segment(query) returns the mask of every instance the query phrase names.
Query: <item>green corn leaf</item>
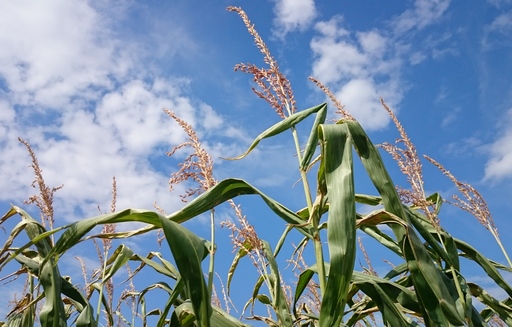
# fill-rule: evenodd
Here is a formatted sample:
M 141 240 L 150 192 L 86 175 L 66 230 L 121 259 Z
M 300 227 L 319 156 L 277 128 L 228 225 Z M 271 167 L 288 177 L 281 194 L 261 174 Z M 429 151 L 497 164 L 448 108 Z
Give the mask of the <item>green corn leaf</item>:
M 177 269 L 171 263 L 166 260 L 162 258 L 161 253 L 157 252 L 151 252 L 145 257 L 135 254 L 129 259 L 132 261 L 142 261 L 141 265 L 135 270 L 134 274 L 141 270 L 145 264 L 151 267 L 159 273 L 176 280 L 179 278 L 179 273 Z M 152 260 L 153 257 L 157 257 L 161 260 L 162 264 L 160 264 Z
M 402 249 L 393 238 L 388 235 L 380 230 L 377 226 L 371 226 L 361 225 L 359 229 L 376 240 L 381 244 L 389 249 L 399 256 L 403 257 Z
M 259 275 L 259 276 L 253 288 L 253 290 L 252 297 L 247 301 L 242 310 L 244 313 L 249 306 L 249 305 L 253 305 L 251 306 L 254 307 L 255 300 L 256 300 L 259 293 L 259 291 L 262 285 L 266 280 L 267 276 L 265 275 Z
M 250 194 L 259 195 L 262 199 L 273 212 L 287 223 L 293 225 L 300 232 L 307 237 L 312 238 L 311 229 L 307 226 L 301 226 L 305 222 L 299 216 L 278 202 L 269 197 L 253 186 L 243 180 L 230 178 L 220 182 L 213 187 L 190 202 L 180 210 L 167 217 L 176 222 L 181 223 L 199 215 L 204 212 L 213 208 L 221 203 L 240 195 L 246 195 Z
M 194 323 L 196 319 L 193 312 L 191 303 L 186 302 L 177 307 L 172 317 L 170 326 L 184 327 L 185 326 L 195 326 Z M 248 327 L 250 326 L 241 322 L 237 319 L 231 316 L 221 309 L 217 307 L 213 307 L 213 313 L 211 319 L 211 327 Z
M 462 251 L 462 255 L 467 258 L 470 259 L 482 267 L 482 268 L 490 278 L 494 280 L 511 298 L 512 296 L 512 288 L 503 277 L 496 268 L 495 264 L 484 256 L 471 245 L 459 239 L 452 239 L 455 245 L 458 250 Z M 425 220 L 418 219 L 417 222 L 423 226 L 427 230 L 431 233 L 436 233 L 435 229 Z M 447 233 L 443 232 L 441 237 L 446 237 Z
M 263 294 L 258 294 L 256 297 L 257 300 L 263 304 L 267 305 L 271 305 L 271 301 L 269 297 L 267 295 Z
M 458 252 L 453 241 L 446 233 L 442 233 L 445 238 L 445 244 L 449 245 L 448 252 L 440 245 L 439 240 L 439 236 L 437 235 L 437 231 L 433 227 L 431 222 L 427 220 L 427 218 L 417 211 L 406 207 L 405 209 L 412 224 L 413 224 L 420 234 L 432 248 L 438 256 L 442 258 L 450 267 L 455 267 L 456 270 L 460 270 L 460 268 L 458 256 Z
M 293 323 L 291 317 L 290 309 L 287 302 L 286 297 L 283 290 L 281 286 L 279 270 L 272 250 L 270 246 L 267 241 L 262 241 L 263 251 L 269 264 L 271 274 L 266 276 L 270 282 L 272 298 L 272 305 L 275 309 L 278 319 L 280 327 L 292 327 Z
M 426 198 L 426 202 L 427 201 L 434 204 L 435 209 L 434 212 L 435 216 L 438 216 L 443 203 L 445 202 L 439 193 L 435 193 Z
M 376 188 L 381 198 L 381 201 L 387 211 L 403 219 L 406 219 L 401 202 L 396 191 L 395 186 L 385 167 L 382 159 L 377 149 L 370 140 L 368 136 L 357 121 L 344 121 L 343 124 L 347 126 L 353 141 L 354 147 L 373 184 Z M 392 224 L 392 228 L 397 237 L 399 244 L 405 235 L 405 231 L 399 225 L 393 226 Z
M 160 289 L 166 291 L 169 295 L 175 292 L 171 286 L 168 283 L 160 281 L 152 284 L 146 287 L 138 293 L 138 303 L 139 305 L 144 298 L 145 298 L 147 293 L 151 291 L 156 289 Z M 182 285 L 179 287 L 183 287 L 183 282 Z M 178 286 L 179 283 L 175 284 Z
M 483 303 L 488 306 L 488 308 L 498 315 L 507 325 L 512 326 L 512 307 L 503 302 L 498 300 L 492 296 L 486 291 L 478 285 L 474 283 L 468 283 L 469 290 L 473 296 L 477 298 Z
M 431 319 L 432 324 L 441 326 L 451 323 L 455 325 L 464 324 L 464 312 L 459 312 L 456 305 L 440 272 L 433 264 L 425 247 L 413 229 L 396 224 L 390 224 L 392 229 L 407 261 L 416 292 L 424 308 L 427 321 Z M 354 146 L 369 176 L 380 195 L 385 209 L 396 216 L 402 218 L 405 224 L 409 227 L 409 220 L 405 213 L 404 208 L 396 191 L 394 184 L 384 166 L 383 161 L 375 146 L 371 142 L 368 136 L 357 121 L 345 121 L 352 137 Z
M 363 226 L 369 227 L 374 226 L 381 224 L 389 224 L 393 223 L 398 224 L 405 226 L 403 220 L 396 216 L 391 213 L 386 212 L 383 208 L 372 212 L 363 217 L 357 219 L 356 224 L 356 228 L 360 228 Z
M 266 130 L 256 137 L 256 138 L 245 153 L 233 158 L 223 158 L 229 160 L 240 160 L 246 156 L 258 145 L 261 140 L 277 135 L 293 127 L 306 118 L 312 114 L 320 111 L 319 115 L 325 115 L 326 109 L 326 103 L 311 108 L 300 111 L 280 121 Z M 314 151 L 314 148 L 307 151 L 309 152 Z M 314 123 L 317 123 L 316 119 Z M 311 144 L 310 147 L 314 147 Z M 321 120 L 321 118 L 316 118 Z M 311 140 L 312 143 L 314 140 Z
M 179 224 L 164 217 L 160 217 L 163 230 L 179 271 L 186 288 L 190 293 L 190 299 L 195 317 L 197 317 L 197 322 L 199 326 L 204 327 L 210 326 L 210 319 L 212 312 L 210 297 L 203 274 L 201 266 L 202 261 L 208 253 L 206 242 Z
M 275 256 L 273 257 L 277 257 L 282 247 L 283 246 L 287 236 L 289 233 L 289 232 L 295 227 L 291 225 L 287 225 L 283 233 L 279 239 L 276 245 L 276 247 L 273 255 Z
M 355 198 L 356 202 L 373 206 L 376 206 L 381 204 L 381 198 L 379 197 L 369 195 L 361 194 L 355 194 Z M 296 212 L 297 215 L 304 220 L 308 219 L 310 215 L 307 207 L 304 208 Z M 329 206 L 328 202 L 322 207 L 322 211 L 319 213 L 322 215 L 328 212 Z
M 65 231 L 64 232 L 57 241 L 53 250 L 54 254 L 61 254 L 63 253 L 80 242 L 85 235 L 95 227 L 99 225 L 129 222 L 139 222 L 149 224 L 153 229 L 161 227 L 160 219 L 161 215 L 153 211 L 134 209 L 128 209 L 114 213 L 101 215 L 96 217 L 89 218 L 78 221 L 65 227 Z
M 408 270 L 407 264 L 406 262 L 396 266 L 385 275 L 384 279 L 392 279 L 407 272 Z
M 18 214 L 21 216 L 21 221 L 13 228 L 0 253 L 0 270 L 16 256 L 30 247 L 30 246 L 35 245 L 38 251 L 42 257 L 45 257 L 48 252 L 52 250 L 52 245 L 49 236 L 60 230 L 61 229 L 55 229 L 51 231 L 46 231 L 43 225 L 32 218 L 29 214 L 19 207 L 15 206 L 11 206 L 10 210 L 0 219 L 0 224 L 4 222 L 8 219 Z M 29 242 L 9 255 L 5 255 L 14 240 L 22 231 L 25 231 L 30 240 Z
M 296 308 L 298 302 L 307 286 L 314 274 L 315 273 L 317 272 L 316 268 L 316 264 L 314 264 L 300 273 L 295 290 L 294 294 L 293 311 L 293 312 L 296 317 L 297 313 Z
M 498 285 L 512 298 L 512 289 L 507 282 L 494 266 L 491 261 L 484 256 L 473 247 L 467 243 L 458 239 L 454 239 L 455 244 L 459 250 L 464 252 L 464 256 L 472 260 L 482 267 L 488 276 Z
M 114 252 L 111 256 L 106 263 L 108 266 L 103 277 L 102 284 L 105 284 L 120 268 L 125 266 L 125 264 L 129 261 L 133 254 L 133 252 L 130 248 L 123 244 L 121 244 Z
M 35 244 L 39 254 L 44 260 L 39 267 L 39 281 L 43 288 L 45 297 L 45 301 L 39 315 L 41 324 L 44 326 L 58 327 L 67 325 L 64 307 L 61 297 L 62 287 L 62 280 L 55 257 L 51 254 L 52 248 L 51 240 L 47 236 L 40 238 L 46 232 L 43 226 L 35 220 L 22 209 L 18 207 L 14 208 L 26 223 L 24 230 L 31 241 Z
M 100 283 L 94 283 L 89 287 L 96 290 L 97 290 L 100 295 L 101 293 L 101 302 L 103 306 L 107 320 L 109 321 L 109 325 L 114 325 L 113 314 L 111 311 L 111 308 L 105 295 L 105 292 L 102 292 L 103 285 Z
M 75 307 L 80 313 L 76 319 L 76 327 L 87 327 L 96 325 L 94 314 L 94 309 L 84 294 L 73 285 L 70 281 L 66 279 L 62 279 L 62 294 L 72 300 Z
M 330 271 L 328 276 L 326 288 L 322 301 L 320 312 L 320 327 L 338 326 L 342 320 L 351 278 L 355 263 L 356 247 L 356 222 L 355 199 L 351 139 L 346 125 L 320 125 L 319 130 L 319 136 L 322 146 L 322 166 L 325 172 L 325 181 L 327 189 L 327 195 L 330 200 L 327 231 L 330 262 Z
M 320 105 L 320 108 L 317 114 L 311 130 L 310 135 L 306 144 L 300 167 L 303 171 L 307 170 L 309 165 L 318 145 L 318 126 L 325 123 L 325 121 L 327 114 L 327 106 L 325 103 Z
M 138 298 L 138 305 L 144 300 L 147 293 L 152 290 L 157 289 L 162 289 L 168 293 L 168 297 L 166 303 L 163 308 L 159 313 L 160 316 L 157 325 L 158 327 L 165 326 L 168 313 L 173 305 L 178 305 L 182 303 L 182 301 L 177 301 L 179 295 L 184 286 L 182 279 L 179 279 L 175 286 L 173 290 L 166 282 L 158 282 L 151 285 L 142 290 L 139 294 Z M 146 316 L 150 314 L 148 313 Z
M 512 272 L 512 267 L 505 265 L 496 261 L 492 260 L 488 258 L 487 258 L 489 263 L 497 269 L 500 270 L 510 272 Z M 465 256 L 465 254 L 463 253 L 459 254 L 462 256 Z
M 354 286 L 355 286 L 371 297 L 374 302 L 379 306 L 389 306 L 393 304 L 394 308 L 388 308 L 385 310 L 391 310 L 391 316 L 395 316 L 399 312 L 405 311 L 419 313 L 422 311 L 416 295 L 412 290 L 395 282 L 392 282 L 387 279 L 359 272 L 354 272 L 352 281 Z M 401 312 L 397 317 L 393 318 L 399 320 L 404 318 Z M 386 298 L 382 299 L 384 293 Z M 394 304 L 399 304 L 399 307 L 398 307 Z
M 358 284 L 358 287 L 366 294 L 371 297 L 373 301 L 377 305 L 379 309 L 383 319 L 387 326 L 405 326 L 409 325 L 409 323 L 397 305 L 380 286 L 380 285 L 367 280 L 365 282 Z
M 251 327 L 248 325 L 243 323 L 237 319 L 230 315 L 219 307 L 214 306 L 213 309 L 212 320 L 211 318 L 212 323 L 212 327 Z
M 74 306 L 79 313 L 78 317 L 76 319 L 76 326 L 80 327 L 91 326 L 95 324 L 94 314 L 94 310 L 83 293 L 74 286 L 68 279 L 61 277 L 62 294 L 71 300 Z M 28 250 L 30 251 L 25 251 L 14 258 L 25 267 L 35 276 L 39 278 L 41 258 L 36 252 Z M 40 298 L 34 300 L 34 304 L 43 297 L 44 293 L 42 293 Z
M 245 240 L 243 244 L 238 250 L 232 262 L 228 271 L 226 286 L 227 290 L 227 294 L 230 295 L 230 289 L 231 291 L 230 285 L 236 269 L 241 259 L 247 255 L 252 249 L 252 245 L 249 241 Z
M 167 323 L 168 321 L 167 316 L 170 311 L 172 306 L 173 306 L 173 301 L 175 301 L 176 300 L 171 297 L 169 297 L 166 302 L 161 313 L 156 325 L 158 327 L 164 327 Z
M 196 317 L 193 308 L 192 304 L 188 302 L 185 302 L 175 308 L 171 320 L 171 326 L 183 327 L 194 326 L 194 322 L 196 321 Z M 203 326 L 200 323 L 199 326 Z

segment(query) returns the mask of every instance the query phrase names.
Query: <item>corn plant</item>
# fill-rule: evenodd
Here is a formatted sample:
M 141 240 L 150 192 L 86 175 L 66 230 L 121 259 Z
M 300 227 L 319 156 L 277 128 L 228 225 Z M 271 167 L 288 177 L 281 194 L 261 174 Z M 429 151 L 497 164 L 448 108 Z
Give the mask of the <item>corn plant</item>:
M 335 123 L 327 123 L 328 104 L 324 103 L 299 111 L 291 85 L 243 10 L 236 7 L 228 7 L 241 17 L 264 57 L 266 69 L 249 64 L 239 64 L 234 69 L 253 75 L 256 94 L 267 101 L 280 117 L 279 121 L 260 133 L 245 152 L 232 160 L 243 160 L 262 142 L 279 134 L 290 133 L 296 150 L 297 165 L 304 191 L 304 207 L 297 212 L 270 197 L 247 181 L 232 177 L 217 182 L 213 177 L 212 160 L 202 147 L 193 129 L 171 111 L 166 112 L 189 134 L 189 142 L 170 151 L 170 155 L 184 146 L 191 146 L 194 152 L 171 178 L 171 186 L 190 178 L 200 185 L 183 196 L 192 199 L 178 211 L 167 215 L 163 211 L 126 209 L 105 214 L 56 227 L 52 208 L 53 190 L 45 185 L 36 157 L 27 143 L 41 194 L 33 199 L 44 215 L 40 223 L 19 206 L 14 206 L 0 219 L 0 225 L 18 216 L 19 222 L 11 231 L 0 253 L 0 271 L 16 262 L 22 266 L 11 275 L 27 275 L 28 286 L 23 298 L 17 301 L 3 324 L 7 326 L 32 326 L 38 323 L 43 326 L 92 326 L 135 325 L 135 318 L 144 326 L 150 317 L 156 317 L 156 326 L 249 326 L 241 318 L 233 316 L 214 299 L 215 226 L 212 217 L 210 241 L 199 237 L 181 224 L 205 213 L 215 214 L 214 209 L 227 201 L 235 211 L 238 221 L 223 224 L 232 231 L 232 241 L 236 248 L 226 281 L 227 294 L 241 260 L 251 259 L 259 273 L 250 298 L 244 308 L 261 306 L 267 309 L 268 316 L 253 314 L 247 318 L 273 326 L 450 326 L 512 326 L 512 290 L 502 273 L 512 271 L 512 267 L 486 204 L 480 194 L 468 184 L 460 182 L 434 159 L 426 157 L 454 182 L 466 200 L 454 196 L 454 204 L 471 213 L 493 234 L 507 259 L 508 266 L 489 259 L 466 241 L 452 237 L 441 225 L 441 206 L 445 202 L 439 194 L 425 194 L 421 161 L 412 142 L 391 109 L 383 102 L 383 109 L 388 111 L 402 139 L 396 144 L 374 145 L 362 127 L 320 81 L 310 78 L 330 98 L 340 117 Z M 97 239 L 104 241 L 103 267 L 84 292 L 59 272 L 59 260 L 66 252 L 84 242 Z M 138 290 L 136 286 L 120 295 L 120 302 L 132 298 L 135 309 L 132 319 L 115 307 L 105 294 L 112 294 L 107 285 L 130 262 L 138 267 L 129 273 L 129 279 L 146 270 L 154 271 L 159 278 Z M 276 220 L 268 223 L 285 228 L 278 240 L 262 240 L 234 200 L 238 197 L 256 195 L 275 215 Z M 363 248 L 369 269 L 361 271 L 356 270 L 357 230 L 374 239 L 381 247 L 394 253 L 401 261 L 381 277 L 374 272 Z M 145 255 L 138 254 L 121 242 L 155 230 L 161 230 L 173 259 L 155 251 Z M 282 278 L 286 272 L 279 264 L 281 249 L 287 245 L 291 234 L 301 235 L 302 240 L 297 248 L 294 264 L 301 269 L 290 293 Z M 508 296 L 498 300 L 482 287 L 466 279 L 461 260 L 472 261 Z M 380 152 L 381 148 L 390 153 L 409 182 L 411 188 L 397 188 L 386 169 Z M 359 194 L 355 192 L 355 160 L 361 162 L 375 189 L 375 194 Z M 147 310 L 146 296 L 158 288 L 167 294 L 159 308 Z M 306 144 L 300 144 L 297 127 L 313 115 L 314 119 Z M 139 221 L 144 226 L 136 230 L 121 232 L 104 227 Z M 314 254 L 312 263 L 301 254 L 309 246 Z M 359 204 L 374 209 L 363 215 L 356 210 Z M 110 252 L 111 239 L 122 243 Z M 90 302 L 93 292 L 99 298 L 96 306 Z M 203 271 L 203 261 L 209 258 L 208 271 Z M 29 240 L 21 241 L 22 232 Z M 97 225 L 104 228 L 96 233 Z

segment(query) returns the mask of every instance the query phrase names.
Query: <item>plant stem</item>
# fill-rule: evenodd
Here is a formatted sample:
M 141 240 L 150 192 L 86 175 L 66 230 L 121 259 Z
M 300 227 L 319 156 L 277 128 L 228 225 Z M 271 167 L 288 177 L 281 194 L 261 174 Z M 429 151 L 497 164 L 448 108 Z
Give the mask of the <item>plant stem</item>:
M 500 247 L 500 248 L 504 255 L 510 267 L 512 268 L 512 264 L 511 260 L 508 255 L 499 237 L 496 233 L 494 229 L 492 226 L 488 226 L 488 228 L 495 239 Z
M 215 249 L 215 234 L 214 209 L 211 209 L 210 212 L 211 235 L 210 256 L 209 268 L 208 277 L 208 291 L 210 296 L 210 300 L 211 300 L 213 287 L 214 269 Z
M 324 294 L 326 286 L 326 277 L 324 261 L 323 249 L 321 241 L 320 234 L 318 227 L 319 219 L 315 218 L 311 222 L 311 226 L 313 230 L 314 239 L 313 239 L 316 263 L 317 265 L 319 282 L 320 286 L 320 295 Z M 303 186 L 309 213 L 313 212 L 313 206 L 309 183 L 308 181 L 306 172 L 302 169 L 300 167 L 302 163 L 302 156 L 297 132 L 294 126 L 291 128 L 294 141 L 295 145 L 299 164 L 299 169 Z
M 100 288 L 97 307 L 96 321 L 98 322 L 100 321 L 101 303 L 103 292 L 104 286 L 103 288 L 105 273 L 106 265 L 108 252 L 106 250 L 103 255 L 104 256 L 103 261 L 102 275 L 102 279 L 100 284 Z
M 324 262 L 323 249 L 320 237 L 320 233 L 318 229 L 318 219 L 313 219 L 312 225 L 314 232 L 313 237 L 314 235 L 314 240 L 315 258 L 316 260 L 319 279 L 320 289 L 320 296 L 323 296 L 326 288 L 326 275 Z
M 459 279 L 457 276 L 454 268 L 453 265 L 450 265 L 450 271 L 452 275 L 455 286 L 459 297 L 462 303 L 466 305 L 466 301 L 461 288 L 460 286 Z M 447 248 L 441 236 L 440 229 L 438 225 L 433 222 L 432 222 L 436 231 L 436 235 L 437 233 L 440 242 L 443 247 L 443 248 L 447 253 Z

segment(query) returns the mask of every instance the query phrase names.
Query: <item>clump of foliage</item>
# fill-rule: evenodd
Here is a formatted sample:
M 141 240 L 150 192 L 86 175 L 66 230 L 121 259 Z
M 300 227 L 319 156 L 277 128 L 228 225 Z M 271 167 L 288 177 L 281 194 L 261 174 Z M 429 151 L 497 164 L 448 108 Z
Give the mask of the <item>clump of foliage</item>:
M 244 308 L 262 306 L 267 308 L 268 316 L 252 314 L 247 319 L 260 321 L 270 326 L 471 326 L 512 326 L 512 289 L 501 274 L 512 267 L 484 199 L 472 186 L 462 182 L 432 158 L 426 157 L 454 182 L 464 198 L 454 196 L 453 203 L 473 215 L 493 234 L 507 259 L 508 266 L 488 259 L 467 242 L 453 237 L 441 226 L 440 211 L 443 200 L 439 194 L 425 194 L 421 160 L 413 144 L 391 109 L 382 102 L 399 131 L 400 139 L 394 144 L 385 143 L 379 146 L 392 155 L 410 184 L 410 188 L 396 188 L 384 165 L 380 153 L 361 126 L 321 82 L 310 78 L 331 99 L 341 118 L 335 123 L 326 123 L 328 107 L 326 103 L 298 111 L 291 85 L 243 10 L 236 7 L 228 7 L 240 16 L 263 56 L 266 69 L 250 64 L 238 64 L 235 69 L 252 75 L 257 86 L 254 91 L 274 108 L 281 120 L 258 135 L 245 153 L 234 159 L 244 159 L 262 140 L 291 131 L 304 193 L 304 208 L 296 212 L 270 197 L 244 180 L 233 178 L 217 181 L 213 177 L 213 162 L 191 127 L 172 112 L 166 111 L 188 134 L 190 140 L 170 151 L 170 156 L 183 147 L 191 147 L 192 153 L 171 177 L 170 186 L 188 180 L 198 182 L 198 188 L 189 190 L 183 197 L 187 204 L 177 212 L 166 214 L 162 211 L 128 209 L 115 211 L 116 185 L 114 178 L 112 212 L 58 227 L 53 216 L 53 194 L 59 189 L 46 186 L 35 155 L 28 143 L 22 140 L 30 152 L 40 194 L 29 199 L 41 209 L 42 221 L 37 221 L 20 207 L 14 206 L 1 218 L 0 225 L 15 217 L 21 217 L 20 222 L 13 228 L 0 253 L 0 271 L 14 260 L 22 266 L 6 278 L 26 275 L 27 283 L 23 298 L 15 302 L 3 325 L 12 326 L 34 326 L 39 319 L 41 326 L 62 326 L 135 325 L 136 321 L 146 326 L 148 317 L 156 317 L 156 326 L 248 326 L 230 313 L 228 304 L 223 309 L 214 286 L 215 270 L 215 239 L 214 208 L 225 202 L 230 203 L 239 220 L 222 223 L 233 232 L 231 238 L 236 250 L 223 291 L 225 302 L 229 302 L 230 285 L 240 261 L 249 258 L 259 272 L 251 297 Z M 285 223 L 283 235 L 273 244 L 260 238 L 233 198 L 255 194 Z M 83 264 L 87 286 L 82 290 L 59 272 L 59 259 L 77 245 L 91 239 L 95 242 L 102 267 L 89 277 Z M 169 246 L 175 265 L 158 251 L 140 256 L 122 242 L 113 252 L 111 241 L 131 239 L 154 230 L 161 230 L 164 236 L 160 241 Z M 376 240 L 382 247 L 394 253 L 403 261 L 379 277 L 372 268 L 370 259 L 356 234 L 358 230 Z M 278 266 L 278 257 L 291 232 L 300 234 L 303 238 L 292 261 L 300 270 L 295 285 L 289 286 L 282 281 L 283 268 Z M 502 300 L 496 299 L 482 287 L 466 279 L 460 263 L 461 258 L 475 263 L 508 297 Z M 181 224 L 206 212 L 211 214 L 211 239 L 205 241 Z M 359 194 L 355 193 L 354 160 L 360 160 L 378 194 Z M 120 294 L 118 306 L 113 307 L 114 287 L 112 277 L 124 270 L 128 269 L 128 287 Z M 306 145 L 300 145 L 296 126 L 311 116 L 315 117 Z M 149 270 L 156 272 L 158 280 L 137 290 L 133 277 Z M 161 307 L 147 310 L 147 294 L 162 289 L 166 295 Z M 359 272 L 355 268 L 358 243 L 369 268 Z M 144 227 L 129 231 L 116 231 L 116 225 L 127 222 L 142 222 Z M 355 208 L 359 204 L 375 208 L 368 214 L 359 214 Z M 302 254 L 311 245 L 315 263 L 310 263 Z M 130 305 L 132 318 L 120 309 L 123 303 Z M 29 240 L 15 246 L 23 231 Z M 204 274 L 202 262 L 209 257 L 208 271 Z M 94 306 L 90 301 L 94 293 L 99 302 Z M 96 225 L 102 227 L 101 233 L 94 234 Z M 317 182 L 312 186 L 308 178 L 315 177 Z M 138 264 L 134 271 L 128 263 Z

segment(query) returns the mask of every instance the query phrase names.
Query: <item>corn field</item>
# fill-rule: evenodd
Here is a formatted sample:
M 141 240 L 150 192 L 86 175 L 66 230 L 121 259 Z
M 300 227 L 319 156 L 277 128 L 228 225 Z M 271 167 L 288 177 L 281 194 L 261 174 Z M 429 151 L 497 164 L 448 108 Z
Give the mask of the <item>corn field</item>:
M 29 152 L 39 193 L 26 202 L 38 205 L 42 219 L 36 221 L 21 205 L 14 205 L 1 218 L 0 225 L 15 224 L 7 233 L 0 255 L 0 270 L 4 280 L 15 277 L 26 279 L 23 297 L 11 303 L 11 310 L 0 326 L 217 326 L 222 327 L 260 325 L 287 327 L 296 326 L 512 326 L 512 288 L 504 278 L 504 273 L 512 271 L 512 266 L 484 199 L 471 185 L 462 182 L 433 158 L 420 156 L 391 108 L 382 100 L 383 109 L 389 113 L 400 135 L 400 142 L 375 145 L 360 124 L 319 80 L 309 79 L 326 94 L 332 104 L 323 103 L 303 110 L 295 101 L 291 85 L 243 10 L 236 7 L 228 7 L 240 16 L 263 56 L 266 67 L 240 63 L 234 69 L 253 76 L 255 94 L 265 100 L 279 117 L 279 121 L 260 133 L 244 154 L 227 160 L 249 160 L 252 152 L 262 142 L 281 134 L 290 134 L 296 152 L 297 168 L 304 193 L 302 210 L 292 210 L 244 180 L 233 177 L 217 181 L 214 177 L 213 161 L 190 125 L 169 110 L 165 111 L 188 135 L 189 141 L 169 151 L 169 156 L 187 146 L 193 152 L 171 176 L 171 186 L 190 179 L 198 185 L 182 196 L 189 201 L 178 211 L 168 214 L 158 210 L 115 209 L 116 185 L 114 178 L 111 212 L 59 226 L 53 214 L 53 195 L 60 189 L 46 186 L 35 154 L 27 141 L 20 139 Z M 465 240 L 454 238 L 441 224 L 445 202 L 449 202 L 470 213 L 492 234 L 503 251 L 504 263 L 489 259 L 479 252 L 470 236 Z M 63 255 L 85 242 L 95 245 L 102 267 L 92 275 L 85 288 L 79 287 L 59 269 Z M 262 240 L 236 201 L 251 195 L 257 197 L 275 215 L 265 223 L 284 230 L 278 239 Z M 364 256 L 369 269 L 358 270 L 356 251 L 361 245 L 356 234 L 361 233 L 375 240 L 386 253 L 390 251 L 401 261 L 379 276 L 371 267 L 371 258 Z M 236 269 L 243 260 L 252 261 L 259 278 L 246 283 L 251 296 L 245 304 L 242 316 L 231 312 L 218 300 L 236 292 L 229 286 L 240 271 Z M 454 183 L 461 195 L 447 201 L 438 194 L 425 194 L 421 162 L 432 163 Z M 215 208 L 224 203 L 231 205 L 238 220 L 222 222 L 231 231 L 235 254 L 216 252 Z M 470 261 L 508 296 L 504 299 L 495 298 L 490 291 L 468 280 L 460 261 Z M 163 248 L 169 249 L 170 258 L 157 251 L 146 254 L 138 253 L 128 245 L 142 235 L 158 231 Z M 293 247 L 289 240 L 293 234 L 303 240 L 295 247 L 293 264 L 297 273 L 293 284 L 285 283 L 283 276 L 289 274 L 282 264 L 281 249 Z M 182 224 L 204 214 L 211 215 L 211 237 L 205 240 Z M 409 188 L 397 188 L 384 164 L 382 155 L 391 155 L 409 183 Z M 355 164 L 360 162 L 376 191 L 372 194 L 356 194 Z M 233 257 L 221 289 L 215 286 L 218 255 Z M 115 292 L 114 275 L 128 282 L 141 275 L 147 276 L 121 293 Z M 308 141 L 301 145 L 297 127 L 310 123 Z M 160 307 L 149 307 L 149 296 L 158 290 Z M 131 230 L 117 230 L 120 225 L 137 222 L 141 227 Z M 336 112 L 337 121 L 331 122 L 327 119 L 329 111 Z M 129 304 L 130 310 L 123 310 L 115 301 Z M 310 250 L 311 258 L 302 255 Z M 363 206 L 365 213 L 357 212 Z

